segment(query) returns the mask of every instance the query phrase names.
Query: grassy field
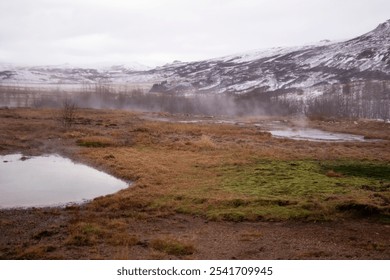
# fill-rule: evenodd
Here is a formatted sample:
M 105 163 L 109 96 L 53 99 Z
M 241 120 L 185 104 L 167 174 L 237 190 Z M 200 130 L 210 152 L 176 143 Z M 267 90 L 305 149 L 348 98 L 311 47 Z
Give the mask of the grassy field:
M 15 241 L 11 247 L 3 244 L 10 243 L 14 222 L 3 210 L 0 226 L 6 232 L 1 244 L 9 250 L 2 258 L 68 258 L 72 252 L 77 251 L 76 258 L 133 258 L 137 247 L 147 247 L 148 253 L 142 253 L 144 258 L 162 258 L 190 256 L 197 258 L 208 258 L 199 253 L 208 241 L 199 241 L 198 235 L 183 235 L 168 228 L 177 217 L 200 219 L 199 223 L 217 223 L 215 227 L 224 227 L 225 223 L 241 223 L 239 240 L 263 235 L 253 228 L 263 222 L 305 223 L 309 227 L 314 223 L 368 220 L 388 232 L 388 228 L 382 228 L 390 222 L 390 145 L 388 141 L 368 142 L 324 143 L 272 138 L 270 134 L 248 122 L 244 125 L 166 122 L 154 120 L 167 116 L 163 114 L 149 114 L 104 110 L 78 110 L 74 124 L 67 128 L 61 127 L 59 119 L 60 113 L 54 110 L 4 109 L 0 111 L 0 154 L 21 152 L 27 155 L 58 153 L 80 162 L 86 163 L 123 179 L 133 181 L 131 187 L 115 194 L 97 198 L 84 206 L 45 210 L 53 216 L 68 218 L 44 225 L 43 220 L 46 214 L 39 210 L 34 214 L 21 211 L 16 214 L 25 218 L 33 216 L 41 231 L 28 234 L 23 237 L 26 247 Z M 372 137 L 387 138 L 390 125 L 385 123 L 379 130 L 377 123 L 358 122 L 359 129 Z M 140 234 L 146 234 L 148 225 L 157 221 L 168 224 L 146 241 Z M 383 258 L 388 254 L 390 242 L 384 241 L 378 245 Z M 331 130 L 332 123 L 317 121 L 311 125 Z M 337 127 L 351 128 L 351 122 L 346 121 Z M 88 248 L 82 254 L 77 248 Z M 182 116 L 169 116 L 180 120 Z M 207 229 L 216 234 L 217 229 Z M 137 223 L 141 229 L 134 228 Z M 215 258 L 224 258 L 222 254 Z M 309 254 L 308 258 L 316 258 Z

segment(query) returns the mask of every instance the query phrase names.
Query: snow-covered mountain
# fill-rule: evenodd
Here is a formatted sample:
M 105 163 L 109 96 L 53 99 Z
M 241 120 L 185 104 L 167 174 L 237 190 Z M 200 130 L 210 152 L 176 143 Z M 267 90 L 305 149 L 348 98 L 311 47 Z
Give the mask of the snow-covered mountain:
M 251 91 L 255 89 L 261 89 L 265 91 L 273 91 L 281 89 L 304 88 L 327 84 L 346 83 L 353 81 L 369 79 L 380 80 L 390 80 L 390 19 L 372 31 L 356 38 L 343 42 L 332 43 L 324 41 L 317 44 L 300 47 L 276 48 L 235 55 L 204 61 L 190 63 L 172 64 L 150 71 L 166 78 L 162 83 L 154 86 L 153 90 L 177 92 L 184 91 L 231 92 L 239 93 Z
M 40 66 L 22 66 L 10 64 L 0 64 L 0 83 L 9 84 L 35 85 L 50 84 L 81 84 L 104 83 L 109 83 L 122 84 L 128 82 L 129 77 L 133 75 L 138 75 L 146 71 L 150 70 L 150 67 L 136 63 L 132 63 L 128 64 L 121 64 L 109 66 L 105 64 L 99 65 L 90 65 L 76 66 L 68 64 Z
M 102 68 L 74 67 L 67 65 L 32 67 L 20 67 L 9 65 L 0 65 L 0 83 L 37 84 L 87 84 L 100 82 L 118 84 L 130 84 L 145 83 L 154 84 L 150 91 L 161 92 L 200 92 L 221 93 L 225 92 L 242 93 L 254 91 L 265 91 L 305 89 L 332 84 L 346 84 L 354 81 L 369 80 L 390 80 L 390 19 L 370 32 L 356 38 L 342 42 L 333 42 L 323 41 L 317 44 L 297 47 L 267 49 L 196 62 L 176 62 L 152 69 L 141 67 L 130 67 L 123 65 Z

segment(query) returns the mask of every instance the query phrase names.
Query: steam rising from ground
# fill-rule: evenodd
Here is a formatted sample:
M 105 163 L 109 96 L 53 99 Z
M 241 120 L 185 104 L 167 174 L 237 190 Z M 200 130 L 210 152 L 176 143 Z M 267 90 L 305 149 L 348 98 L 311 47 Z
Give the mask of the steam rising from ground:
M 232 94 L 191 94 L 149 93 L 139 89 L 126 90 L 117 92 L 108 86 L 96 86 L 93 90 L 67 91 L 56 90 L 51 91 L 33 88 L 23 87 L 14 87 L 4 86 L 0 87 L 0 106 L 14 107 L 59 108 L 63 106 L 64 100 L 72 101 L 76 106 L 81 108 L 112 109 L 124 109 L 142 111 L 162 112 L 192 114 L 215 115 L 226 115 L 230 116 L 243 115 L 252 115 L 279 114 L 283 113 L 280 106 L 273 106 L 273 111 L 269 110 L 269 104 L 254 103 L 253 100 Z
M 61 108 L 65 99 L 74 103 L 77 107 L 84 108 L 126 109 L 131 110 L 175 113 L 205 115 L 245 116 L 272 115 L 295 115 L 315 117 L 350 118 L 390 119 L 390 83 L 369 81 L 343 85 L 333 85 L 321 88 L 322 94 L 318 95 L 311 99 L 307 99 L 303 91 L 298 89 L 294 92 L 278 91 L 269 92 L 265 91 L 255 91 L 245 94 L 223 93 L 225 94 L 205 93 L 179 94 L 175 93 L 156 93 L 146 92 L 140 89 L 126 88 L 115 89 L 112 85 L 98 84 L 86 87 L 81 87 L 71 90 L 47 88 L 8 86 L 0 86 L 0 106 L 14 107 Z M 303 117 L 298 125 L 303 127 L 306 119 Z M 295 95 L 302 98 L 290 98 Z

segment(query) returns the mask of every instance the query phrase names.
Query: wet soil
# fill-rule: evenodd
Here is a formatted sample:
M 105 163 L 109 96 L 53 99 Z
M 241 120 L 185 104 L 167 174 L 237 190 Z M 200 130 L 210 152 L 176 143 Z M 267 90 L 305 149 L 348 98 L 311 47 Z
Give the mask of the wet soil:
M 102 242 L 81 246 L 70 245 L 60 246 L 69 236 L 69 223 L 75 220 L 75 215 L 84 215 L 80 213 L 56 209 L 34 209 L 30 210 L 18 210 L 0 211 L 0 225 L 2 233 L 0 239 L 0 259 L 145 259 L 390 259 L 390 247 L 389 240 L 390 226 L 376 223 L 366 220 L 355 220 L 332 222 L 313 223 L 289 221 L 281 222 L 228 222 L 208 221 L 197 217 L 176 214 L 165 217 L 151 217 L 145 220 L 131 219 L 126 220 L 126 230 L 129 235 L 136 236 L 136 242 L 130 246 L 115 246 Z M 191 245 L 195 248 L 194 253 L 184 256 L 178 256 L 162 253 L 149 246 L 155 238 L 161 239 L 173 237 Z

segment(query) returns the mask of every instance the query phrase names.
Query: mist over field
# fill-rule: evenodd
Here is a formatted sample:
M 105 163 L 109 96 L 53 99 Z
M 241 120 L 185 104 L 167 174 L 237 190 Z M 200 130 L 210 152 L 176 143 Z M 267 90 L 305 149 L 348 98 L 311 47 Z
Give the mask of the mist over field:
M 364 118 L 385 120 L 390 118 L 390 82 L 357 82 L 344 85 L 325 86 L 317 87 L 312 90 L 315 97 L 311 98 L 306 96 L 301 90 L 282 90 L 270 92 L 258 90 L 243 94 L 224 93 L 220 94 L 204 93 L 195 93 L 187 94 L 148 92 L 142 89 L 126 88 L 118 89 L 108 84 L 100 84 L 90 85 L 86 88 L 80 89 L 76 86 L 72 91 L 62 90 L 60 86 L 55 90 L 48 88 L 41 88 L 21 86 L 0 86 L 0 106 L 9 107 L 60 108 L 65 100 L 71 100 L 77 107 L 84 108 L 109 109 L 121 109 L 143 111 L 203 115 L 249 116 L 264 115 L 300 115 L 312 117 L 349 118 Z

